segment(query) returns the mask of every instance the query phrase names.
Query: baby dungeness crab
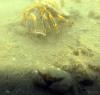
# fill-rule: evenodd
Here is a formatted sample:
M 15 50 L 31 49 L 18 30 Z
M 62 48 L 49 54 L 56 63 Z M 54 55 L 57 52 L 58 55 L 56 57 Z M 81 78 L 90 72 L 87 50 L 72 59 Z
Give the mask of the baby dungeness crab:
M 27 28 L 29 32 L 37 35 L 47 36 L 47 34 L 51 32 L 52 34 L 53 32 L 57 33 L 61 31 L 62 31 L 63 28 L 67 26 L 67 27 L 71 25 L 72 23 L 70 19 L 70 16 L 68 16 L 59 12 L 54 8 L 53 8 L 47 4 L 43 4 L 38 2 L 39 3 L 36 3 L 33 5 L 27 8 L 26 9 L 23 13 L 23 18 L 22 22 L 26 28 Z

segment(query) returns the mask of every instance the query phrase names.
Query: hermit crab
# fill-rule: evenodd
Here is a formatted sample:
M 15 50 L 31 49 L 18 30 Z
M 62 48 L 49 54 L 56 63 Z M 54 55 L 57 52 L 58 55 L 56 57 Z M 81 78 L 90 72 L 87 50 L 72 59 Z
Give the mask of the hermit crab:
M 64 14 L 59 12 L 54 8 L 49 5 L 50 4 L 45 4 L 38 2 L 37 3 L 33 3 L 35 4 L 25 9 L 23 13 L 22 21 L 23 25 L 27 28 L 29 32 L 37 35 L 47 36 L 47 34 L 52 33 L 57 33 L 61 32 L 63 28 L 72 24 L 73 23 L 70 19 L 70 16 L 68 16 Z

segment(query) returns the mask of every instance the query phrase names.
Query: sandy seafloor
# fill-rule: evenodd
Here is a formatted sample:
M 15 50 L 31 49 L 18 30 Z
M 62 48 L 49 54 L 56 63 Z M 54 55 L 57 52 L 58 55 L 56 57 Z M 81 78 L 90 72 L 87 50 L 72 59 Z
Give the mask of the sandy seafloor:
M 85 75 L 87 80 L 87 77 L 95 83 L 91 84 L 83 87 L 85 88 L 87 93 L 83 94 L 80 92 L 80 95 L 100 95 L 100 76 L 99 78 L 100 70 L 100 0 L 65 0 L 65 4 L 64 9 L 72 15 L 74 19 L 74 23 L 72 27 L 65 30 L 58 36 L 55 35 L 51 37 L 49 37 L 45 39 L 39 39 L 27 33 L 25 29 L 20 26 L 21 15 L 23 10 L 32 3 L 32 0 L 0 0 L 0 95 L 59 95 L 57 94 L 44 89 L 39 88 L 37 89 L 33 86 L 34 84 L 33 80 L 39 80 L 34 77 L 38 77 L 37 73 L 39 69 L 40 72 L 51 74 L 51 76 L 58 77 L 62 76 L 66 78 L 71 77 L 73 81 L 81 82 L 80 81 L 80 80 L 85 79 Z M 69 79 L 68 79 L 65 84 L 69 83 L 72 85 L 75 83 L 69 82 Z M 79 95 L 79 94 L 75 94 L 72 93 L 67 95 Z M 74 86 L 77 88 L 77 85 Z M 63 94 L 66 95 L 68 94 Z

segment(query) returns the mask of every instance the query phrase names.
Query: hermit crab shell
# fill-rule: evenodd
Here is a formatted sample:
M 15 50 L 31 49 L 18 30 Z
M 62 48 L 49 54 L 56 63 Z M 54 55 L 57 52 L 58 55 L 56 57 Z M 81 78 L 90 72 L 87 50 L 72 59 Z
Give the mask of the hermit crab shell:
M 49 33 L 55 32 L 57 33 L 62 31 L 62 28 L 66 27 L 67 24 L 67 27 L 70 23 L 69 24 L 70 20 L 70 17 L 60 13 L 56 10 L 48 5 L 44 4 L 35 4 L 35 5 L 26 9 L 23 14 L 23 23 L 24 25 L 28 30 L 29 31 L 32 33 L 39 35 L 41 35 L 45 36 Z

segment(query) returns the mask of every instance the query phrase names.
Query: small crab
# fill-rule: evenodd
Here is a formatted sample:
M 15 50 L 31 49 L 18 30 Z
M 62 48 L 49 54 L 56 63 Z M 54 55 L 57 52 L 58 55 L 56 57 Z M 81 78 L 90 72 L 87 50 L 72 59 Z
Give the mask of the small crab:
M 24 25 L 28 30 L 29 31 L 32 33 L 37 34 L 35 35 L 39 35 L 46 36 L 49 32 L 53 33 L 51 32 L 57 32 L 57 33 L 63 30 L 61 29 L 71 24 L 73 23 L 71 22 L 70 21 L 70 17 L 64 14 L 59 13 L 57 10 L 46 4 L 44 4 L 37 2 L 39 3 L 36 3 L 30 7 L 29 8 L 25 8 L 27 9 L 23 12 L 23 18 L 22 22 Z

